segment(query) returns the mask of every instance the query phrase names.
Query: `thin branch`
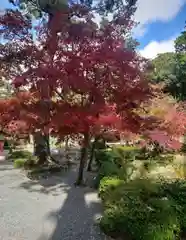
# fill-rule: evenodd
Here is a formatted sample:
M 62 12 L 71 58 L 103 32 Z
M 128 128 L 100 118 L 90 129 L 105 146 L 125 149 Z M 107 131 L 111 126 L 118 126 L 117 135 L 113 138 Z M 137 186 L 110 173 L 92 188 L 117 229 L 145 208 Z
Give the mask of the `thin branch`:
M 55 93 L 63 100 L 65 100 L 64 96 L 57 90 L 55 90 Z

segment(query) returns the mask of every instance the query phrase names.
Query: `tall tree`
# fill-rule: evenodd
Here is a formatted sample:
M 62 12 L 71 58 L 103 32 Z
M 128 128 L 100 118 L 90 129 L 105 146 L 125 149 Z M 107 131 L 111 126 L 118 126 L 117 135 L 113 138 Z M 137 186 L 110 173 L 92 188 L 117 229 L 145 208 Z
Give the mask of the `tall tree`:
M 99 26 L 93 21 L 93 9 L 80 4 L 73 4 L 68 7 L 68 10 L 56 12 L 51 20 L 48 23 L 47 18 L 43 17 L 43 21 L 40 21 L 36 27 L 37 31 L 33 32 L 32 23 L 28 16 L 17 10 L 10 10 L 0 17 L 1 31 L 1 35 L 4 39 L 5 44 L 1 48 L 1 67 L 8 77 L 14 84 L 17 90 L 16 101 L 20 111 L 14 111 L 11 113 L 14 121 L 23 121 L 28 129 L 36 129 L 42 133 L 46 133 L 50 132 L 61 137 L 73 134 L 82 136 L 82 145 L 79 171 L 77 184 L 81 184 L 83 179 L 83 173 L 86 162 L 90 136 L 94 136 L 95 130 L 105 129 L 108 125 L 135 133 L 142 133 L 148 129 L 153 130 L 157 125 L 152 125 L 152 118 L 143 115 L 140 111 L 142 105 L 152 96 L 151 88 L 141 72 L 141 66 L 144 60 L 139 57 L 134 48 L 127 48 L 125 39 L 127 38 L 133 23 L 130 18 L 132 16 L 126 11 L 120 12 L 120 14 L 114 15 L 112 20 L 109 20 Z M 108 115 L 108 108 L 112 108 L 113 114 Z M 1 114 L 6 118 L 7 114 Z
M 139 123 L 140 119 L 134 110 L 140 106 L 141 102 L 147 99 L 150 94 L 147 83 L 142 78 L 140 67 L 141 60 L 134 50 L 129 50 L 125 48 L 125 39 L 131 27 L 132 22 L 129 17 L 128 12 L 124 11 L 122 15 L 114 16 L 113 19 L 100 27 L 93 22 L 92 18 L 90 8 L 80 5 L 75 4 L 69 7 L 68 11 L 56 13 L 49 25 L 44 21 L 38 26 L 36 36 L 33 37 L 32 26 L 30 19 L 17 10 L 8 11 L 0 20 L 2 28 L 2 36 L 6 39 L 6 43 L 2 49 L 1 65 L 12 80 L 19 91 L 23 88 L 27 88 L 31 94 L 37 92 L 38 96 L 35 100 L 33 107 L 41 109 L 40 114 L 45 121 L 41 121 L 37 126 L 43 131 L 47 129 L 51 129 L 59 135 L 80 134 L 83 136 L 79 175 L 77 183 L 81 183 L 83 176 L 83 171 L 86 161 L 89 139 L 96 123 L 101 117 L 108 105 L 115 105 L 116 112 L 121 115 L 123 127 L 128 128 L 132 131 L 136 131 L 140 125 Z M 8 58 L 10 65 L 6 64 Z
M 175 40 L 175 53 L 169 53 L 159 54 L 152 62 L 153 71 L 150 72 L 149 76 L 152 81 L 153 82 L 158 83 L 162 82 L 165 86 L 164 90 L 169 93 L 179 101 L 185 101 L 186 99 L 186 49 L 186 31 L 183 31 L 179 37 Z

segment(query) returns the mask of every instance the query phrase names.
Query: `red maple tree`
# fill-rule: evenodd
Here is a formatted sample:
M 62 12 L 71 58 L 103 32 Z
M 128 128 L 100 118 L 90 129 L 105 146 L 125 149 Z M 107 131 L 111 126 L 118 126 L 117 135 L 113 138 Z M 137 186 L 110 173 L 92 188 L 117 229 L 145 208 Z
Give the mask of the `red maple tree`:
M 10 10 L 0 17 L 1 31 L 1 35 L 4 39 L 4 44 L 0 46 L 1 56 L 1 65 L 2 73 L 7 78 L 12 81 L 18 92 L 25 91 L 30 95 L 27 99 L 23 93 L 18 98 L 20 103 L 16 103 L 22 110 L 22 115 L 18 110 L 8 114 L 15 122 L 20 120 L 24 122 L 28 130 L 38 129 L 43 132 L 49 132 L 60 137 L 73 134 L 80 134 L 83 138 L 79 172 L 77 184 L 81 184 L 83 177 L 83 172 L 86 161 L 90 136 L 94 136 L 99 132 L 109 128 L 117 128 L 136 133 L 141 133 L 147 125 L 147 122 L 152 124 L 152 119 L 148 119 L 141 116 L 138 111 L 141 107 L 142 103 L 146 102 L 152 95 L 151 89 L 144 77 L 141 70 L 141 65 L 143 61 L 138 55 L 134 49 L 128 49 L 126 44 L 127 36 L 131 28 L 133 23 L 126 12 L 115 17 L 111 21 L 103 22 L 99 26 L 94 22 L 92 13 L 89 8 L 77 4 L 73 4 L 64 12 L 55 13 L 53 17 L 49 22 L 44 18 L 34 29 L 30 20 L 16 9 L 16 11 Z M 0 106 L 4 104 L 1 101 Z

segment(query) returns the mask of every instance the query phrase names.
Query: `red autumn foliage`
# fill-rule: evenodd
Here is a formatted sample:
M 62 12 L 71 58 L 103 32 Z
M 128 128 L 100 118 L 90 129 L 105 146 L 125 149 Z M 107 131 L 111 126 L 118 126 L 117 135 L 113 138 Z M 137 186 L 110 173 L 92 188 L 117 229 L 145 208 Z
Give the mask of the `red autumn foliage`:
M 13 98 L 0 103 L 0 120 L 2 126 L 6 126 L 13 131 L 12 127 L 18 131 L 27 131 L 34 132 L 35 128 L 46 132 L 51 131 L 51 133 L 60 137 L 73 134 L 84 134 L 84 147 L 87 147 L 89 134 L 93 135 L 102 132 L 115 129 L 136 134 L 148 134 L 161 126 L 160 130 L 173 134 L 173 129 L 168 123 L 171 118 L 167 116 L 165 121 L 154 116 L 143 116 L 140 112 L 141 106 L 152 97 L 152 90 L 142 73 L 141 68 L 143 61 L 134 50 L 126 48 L 126 36 L 133 22 L 123 16 L 123 22 L 114 20 L 99 26 L 92 20 L 92 12 L 87 8 L 76 4 L 69 7 L 68 11 L 56 13 L 50 21 L 41 21 L 36 28 L 35 32 L 31 31 L 31 22 L 17 10 L 9 12 L 0 17 L 1 34 L 5 42 L 0 48 L 0 64 L 3 76 L 12 81 L 19 94 Z M 177 127 L 173 128 L 177 131 Z
M 32 34 L 30 31 L 31 25 L 30 21 L 21 15 L 17 10 L 6 13 L 0 20 L 2 28 L 1 33 L 6 40 L 15 40 L 15 45 L 8 41 L 2 48 L 1 66 L 5 73 L 5 76 L 11 79 L 16 87 L 26 86 L 31 94 L 37 92 L 37 100 L 29 104 L 22 97 L 23 104 L 20 106 L 27 112 L 26 117 L 18 115 L 27 122 L 28 127 L 38 127 L 42 129 L 47 128 L 60 135 L 89 132 L 111 127 L 130 132 L 139 133 L 147 129 L 154 129 L 157 125 L 157 119 L 150 117 L 142 117 L 134 111 L 139 108 L 142 102 L 147 101 L 151 94 L 151 90 L 147 83 L 143 78 L 140 69 L 141 60 L 138 56 L 135 51 L 129 50 L 124 47 L 125 41 L 121 35 L 120 22 L 115 30 L 116 24 L 114 21 L 109 23 L 105 26 L 100 28 L 91 20 L 91 16 L 88 10 L 82 6 L 74 5 L 66 13 L 57 13 L 48 26 L 44 24 L 37 27 L 38 31 L 38 40 L 33 41 Z M 170 128 L 170 124 L 166 124 L 166 130 L 172 130 L 169 134 L 173 134 L 175 128 L 178 129 L 176 125 Z M 73 22 L 71 17 L 77 16 L 83 18 Z M 11 117 L 18 113 L 9 111 Z M 165 122 L 173 122 L 167 120 L 163 123 L 165 129 Z M 131 24 L 128 20 L 125 24 L 129 25 Z M 25 59 L 25 52 L 28 57 Z
M 149 106 L 146 108 L 148 117 L 149 115 L 155 118 L 155 119 L 153 128 L 146 128 L 144 135 L 151 139 L 151 140 L 156 141 L 163 146 L 167 148 L 171 148 L 176 150 L 180 149 L 181 145 L 180 138 L 181 137 L 186 133 L 186 111 L 185 111 L 183 103 L 177 103 L 174 99 L 169 96 L 165 95 L 160 91 L 149 103 Z
M 15 87 L 19 87 L 23 86 L 29 88 L 30 93 L 37 91 L 39 94 L 38 103 L 35 103 L 35 111 L 36 113 L 39 103 L 44 100 L 49 103 L 46 114 L 50 121 L 44 124 L 54 131 L 59 133 L 59 135 L 66 134 L 91 132 L 98 124 L 102 125 L 114 124 L 119 116 L 120 120 L 125 128 L 131 131 L 138 131 L 139 126 L 138 121 L 138 117 L 133 110 L 139 107 L 141 103 L 149 98 L 150 94 L 150 90 L 148 84 L 143 78 L 140 69 L 141 60 L 135 52 L 125 48 L 125 40 L 121 35 L 123 27 L 119 21 L 117 25 L 114 20 L 102 27 L 98 27 L 92 20 L 92 16 L 88 9 L 79 5 L 74 5 L 66 13 L 57 13 L 49 25 L 41 24 L 38 28 L 38 35 L 35 41 L 32 40 L 30 29 L 30 22 L 19 14 L 11 12 L 2 17 L 0 23 L 4 26 L 2 32 L 8 40 L 12 40 L 13 35 L 15 40 L 20 46 L 20 52 L 27 53 L 28 59 L 15 66 L 15 62 L 8 67 L 8 75 L 14 83 Z M 13 46 L 10 44 L 8 49 L 4 48 L 5 52 L 1 61 L 2 65 L 6 60 L 7 56 L 14 52 Z M 105 109 L 114 105 L 115 107 L 115 113 L 104 115 Z M 127 28 L 132 23 L 126 20 L 125 24 Z M 17 24 L 12 24 L 12 18 L 15 18 Z M 43 106 L 40 113 L 45 115 Z M 25 35 L 25 39 L 22 37 L 20 43 L 20 35 Z M 71 19 L 78 16 L 78 20 Z M 13 33 L 16 28 L 17 34 Z M 19 18 L 20 25 L 17 20 Z

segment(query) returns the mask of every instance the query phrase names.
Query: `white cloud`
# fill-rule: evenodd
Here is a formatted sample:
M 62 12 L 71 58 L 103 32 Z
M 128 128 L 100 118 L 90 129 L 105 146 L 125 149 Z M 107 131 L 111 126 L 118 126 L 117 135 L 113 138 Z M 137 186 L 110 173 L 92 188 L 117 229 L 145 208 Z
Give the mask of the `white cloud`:
M 137 22 L 140 22 L 140 25 L 134 31 L 135 36 L 140 36 L 145 33 L 146 28 L 148 23 L 153 22 L 159 20 L 163 22 L 166 22 L 172 19 L 177 15 L 181 8 L 186 2 L 186 0 L 138 0 L 137 5 L 137 10 L 134 17 Z
M 145 34 L 146 30 L 146 26 L 141 24 L 138 24 L 140 25 L 136 25 L 138 26 L 134 28 L 133 31 L 134 37 L 141 37 Z
M 174 52 L 175 48 L 174 50 L 174 42 L 176 38 L 175 36 L 174 38 L 168 39 L 170 40 L 160 41 L 161 42 L 154 41 L 150 42 L 147 46 L 144 47 L 144 49 L 140 50 L 140 54 L 144 57 L 149 58 L 154 58 L 158 55 L 157 54 L 161 53 L 170 52 Z

